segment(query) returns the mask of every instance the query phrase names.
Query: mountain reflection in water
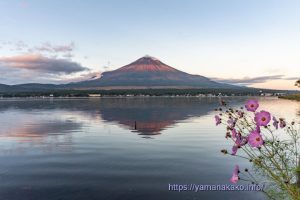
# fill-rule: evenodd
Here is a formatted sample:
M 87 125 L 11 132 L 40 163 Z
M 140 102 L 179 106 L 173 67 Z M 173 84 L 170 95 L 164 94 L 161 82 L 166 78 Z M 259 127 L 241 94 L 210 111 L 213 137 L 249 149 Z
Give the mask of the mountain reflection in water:
M 213 109 L 217 105 L 214 103 L 209 104 L 206 100 L 205 106 L 201 106 L 201 100 L 196 98 L 163 98 L 158 101 L 154 99 L 150 98 L 140 98 L 138 99 L 123 99 L 101 100 L 100 107 L 100 112 L 103 120 L 110 122 L 116 122 L 120 124 L 141 135 L 154 135 L 161 134 L 162 131 L 168 128 L 172 127 L 177 123 L 183 120 L 193 117 L 199 117 L 206 114 Z
M 55 100 L 50 101 L 45 100 L 23 101 L 4 101 L 0 103 L 0 111 L 27 110 L 26 115 L 19 118 L 14 118 L 12 126 L 5 126 L 0 132 L 3 137 L 3 134 L 18 137 L 36 137 L 49 134 L 61 134 L 79 130 L 84 124 L 84 120 L 73 120 L 76 119 L 101 120 L 105 123 L 110 121 L 141 135 L 156 135 L 161 134 L 163 130 L 173 127 L 177 123 L 192 117 L 199 117 L 206 114 L 211 111 L 216 107 L 216 102 L 208 99 L 190 98 L 160 98 L 159 100 L 155 98 L 102 98 L 100 99 Z M 28 117 L 28 111 L 32 114 Z

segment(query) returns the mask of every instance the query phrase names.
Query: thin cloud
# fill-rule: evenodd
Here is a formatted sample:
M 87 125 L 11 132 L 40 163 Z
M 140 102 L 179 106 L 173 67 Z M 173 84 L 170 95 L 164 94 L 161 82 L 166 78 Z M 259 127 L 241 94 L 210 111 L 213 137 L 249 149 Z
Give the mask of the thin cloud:
M 4 41 L 0 42 L 0 46 L 2 46 L 4 48 L 8 49 L 12 51 L 26 51 L 28 50 L 28 46 L 24 41 L 20 40 L 19 41 L 13 42 L 8 41 Z
M 289 77 L 283 79 L 285 80 L 295 80 L 295 81 L 300 79 L 300 75 L 299 77 Z
M 25 50 L 23 49 L 28 48 L 28 45 L 24 42 L 20 40 L 21 41 L 17 41 L 15 44 L 16 48 L 16 50 Z
M 71 54 L 72 56 L 70 57 L 73 57 L 74 56 L 70 53 L 73 53 L 75 49 L 75 44 L 76 43 L 72 42 L 65 44 L 53 44 L 49 42 L 46 42 L 36 46 L 31 46 L 21 40 L 14 42 L 8 41 L 4 41 L 0 42 L 0 46 L 6 47 L 8 49 L 12 51 L 21 51 L 29 53 L 49 54 L 60 54 L 69 55 L 69 58 Z
M 26 55 L 21 55 L 9 57 L 0 57 L 0 66 L 8 68 L 20 69 L 24 69 L 32 71 L 36 71 L 45 73 L 54 74 L 69 74 L 90 70 L 87 68 L 82 66 L 78 63 L 65 59 L 51 58 L 47 57 L 37 54 L 24 54 Z
M 268 76 L 250 77 L 245 77 L 240 79 L 236 79 L 232 78 L 231 79 L 217 78 L 210 78 L 213 80 L 218 82 L 231 84 L 244 85 L 250 85 L 256 83 L 264 83 L 268 81 L 274 80 L 278 80 L 282 79 L 287 80 L 294 80 L 294 77 L 290 77 L 285 78 L 284 75 L 270 75 L 272 76 Z
M 66 58 L 70 58 L 69 59 L 73 57 L 74 57 L 74 55 L 70 53 L 65 53 L 67 54 L 62 55 L 62 57 Z
M 88 73 L 79 75 L 79 76 L 72 78 L 67 78 L 62 80 L 61 83 L 79 82 L 84 81 L 90 80 L 94 80 L 100 78 L 101 76 L 101 72 L 90 72 Z
M 40 52 L 57 53 L 68 53 L 72 52 L 75 48 L 75 44 L 72 42 L 68 44 L 64 45 L 55 45 L 48 42 L 46 42 L 39 46 L 37 46 L 33 48 L 29 49 L 29 51 L 33 52 L 37 51 Z

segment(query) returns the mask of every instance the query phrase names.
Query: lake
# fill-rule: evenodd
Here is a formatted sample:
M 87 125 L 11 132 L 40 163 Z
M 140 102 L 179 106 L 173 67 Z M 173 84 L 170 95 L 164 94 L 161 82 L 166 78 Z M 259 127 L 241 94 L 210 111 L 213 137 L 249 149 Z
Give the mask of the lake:
M 200 199 L 265 199 L 263 193 L 254 191 L 248 192 L 227 191 L 217 192 L 169 191 L 169 184 L 228 184 L 234 165 L 238 164 L 242 167 L 249 167 L 250 163 L 240 159 L 221 154 L 219 150 L 230 147 L 230 142 L 225 139 L 225 127 L 215 127 L 214 117 L 215 113 L 214 108 L 218 107 L 218 98 L 212 98 L 180 97 L 176 98 L 164 97 L 140 98 L 107 98 L 73 99 L 0 99 L 0 199 L 11 200 L 74 200 L 78 199 L 91 200 L 120 200 L 161 199 L 165 200 Z M 261 108 L 268 110 L 277 116 L 299 121 L 300 102 L 271 98 L 259 98 Z M 246 97 L 224 98 L 232 107 L 240 107 L 246 101 Z M 241 181 L 240 184 L 248 184 Z

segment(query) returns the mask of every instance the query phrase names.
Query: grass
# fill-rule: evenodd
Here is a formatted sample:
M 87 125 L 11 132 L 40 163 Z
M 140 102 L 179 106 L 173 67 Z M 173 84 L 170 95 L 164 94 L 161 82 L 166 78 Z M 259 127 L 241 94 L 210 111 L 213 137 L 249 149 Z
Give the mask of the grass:
M 298 93 L 296 94 L 284 96 L 281 96 L 280 98 L 293 100 L 300 101 L 300 93 Z

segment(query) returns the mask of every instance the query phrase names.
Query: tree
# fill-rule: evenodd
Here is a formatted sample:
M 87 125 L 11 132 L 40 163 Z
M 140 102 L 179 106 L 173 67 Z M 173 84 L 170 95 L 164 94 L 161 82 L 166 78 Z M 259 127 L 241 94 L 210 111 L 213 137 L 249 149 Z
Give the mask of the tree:
M 296 86 L 300 87 L 300 79 L 296 81 L 295 86 Z

